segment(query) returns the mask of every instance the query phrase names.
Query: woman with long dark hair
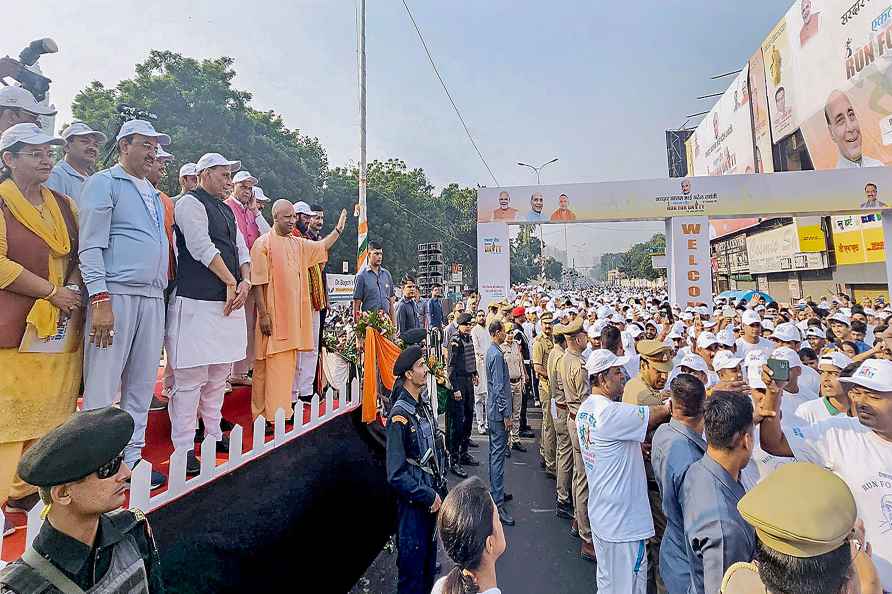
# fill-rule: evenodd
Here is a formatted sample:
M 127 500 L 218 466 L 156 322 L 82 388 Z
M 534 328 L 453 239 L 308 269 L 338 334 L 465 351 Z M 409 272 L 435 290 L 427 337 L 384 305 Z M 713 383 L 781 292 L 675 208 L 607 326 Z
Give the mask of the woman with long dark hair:
M 445 498 L 441 507 L 438 520 L 438 530 L 446 552 L 455 565 L 446 576 L 438 580 L 431 594 L 502 594 L 497 585 L 495 565 L 497 560 L 504 552 L 507 545 L 497 509 L 488 489 L 481 479 L 475 476 L 460 482 Z

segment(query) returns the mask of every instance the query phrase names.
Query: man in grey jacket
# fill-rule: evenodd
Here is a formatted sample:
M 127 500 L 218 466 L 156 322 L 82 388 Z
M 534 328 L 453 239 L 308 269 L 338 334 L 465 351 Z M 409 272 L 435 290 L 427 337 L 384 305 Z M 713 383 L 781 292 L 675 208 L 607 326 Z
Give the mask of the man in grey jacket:
M 168 282 L 169 243 L 165 232 L 164 210 L 158 192 L 145 177 L 148 169 L 153 164 L 158 147 L 171 143 L 169 136 L 156 132 L 150 122 L 132 120 L 124 123 L 116 138 L 119 155 L 119 164 L 90 176 L 84 186 L 80 202 L 79 225 L 79 252 L 80 270 L 91 301 L 86 312 L 84 362 L 84 410 L 111 406 L 119 387 L 121 395 L 120 407 L 133 417 L 135 426 L 132 438 L 124 451 L 124 461 L 132 468 L 140 461 L 145 435 L 148 412 L 155 386 L 165 326 L 164 291 Z M 165 475 L 153 470 L 152 487 L 163 485 Z

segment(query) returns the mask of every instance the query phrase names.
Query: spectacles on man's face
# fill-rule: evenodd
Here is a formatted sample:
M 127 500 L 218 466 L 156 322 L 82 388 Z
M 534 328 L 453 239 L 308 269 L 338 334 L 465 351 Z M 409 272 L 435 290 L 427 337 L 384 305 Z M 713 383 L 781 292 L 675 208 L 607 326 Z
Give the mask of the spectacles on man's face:
M 96 471 L 97 477 L 102 480 L 103 480 L 116 476 L 120 468 L 124 458 L 122 452 L 108 462 L 99 467 Z

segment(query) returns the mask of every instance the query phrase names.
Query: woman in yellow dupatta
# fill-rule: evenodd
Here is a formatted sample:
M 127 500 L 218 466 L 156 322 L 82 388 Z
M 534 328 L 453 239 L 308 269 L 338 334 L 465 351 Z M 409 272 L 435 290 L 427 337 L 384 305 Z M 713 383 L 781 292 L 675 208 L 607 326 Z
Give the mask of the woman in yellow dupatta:
M 28 511 L 37 501 L 36 488 L 21 481 L 15 470 L 23 452 L 38 439 L 67 419 L 74 411 L 82 374 L 82 340 L 69 352 L 30 352 L 38 349 L 19 347 L 27 329 L 39 340 L 56 336 L 58 324 L 81 307 L 81 293 L 68 289 L 64 285 L 81 285 L 77 262 L 77 212 L 73 201 L 44 187 L 53 166 L 53 146 L 64 142 L 45 133 L 35 124 L 16 124 L 0 135 L 0 290 L 0 504 L 6 502 L 6 513 Z M 7 517 L 3 534 L 15 530 Z

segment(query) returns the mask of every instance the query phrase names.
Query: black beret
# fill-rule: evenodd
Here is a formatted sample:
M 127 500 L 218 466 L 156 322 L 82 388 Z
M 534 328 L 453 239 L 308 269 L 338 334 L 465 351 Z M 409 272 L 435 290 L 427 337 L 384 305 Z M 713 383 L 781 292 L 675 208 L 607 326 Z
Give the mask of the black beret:
M 423 351 L 419 346 L 413 345 L 402 351 L 398 357 L 394 364 L 393 373 L 397 378 L 402 377 L 405 372 L 412 368 L 416 361 L 417 361 L 423 357 Z
M 414 345 L 419 343 L 426 339 L 426 331 L 422 328 L 415 328 L 402 333 L 400 337 L 406 345 Z
M 46 434 L 25 452 L 18 465 L 18 473 L 24 482 L 40 487 L 49 487 L 77 481 L 89 475 L 120 454 L 131 439 L 134 429 L 134 422 L 130 414 L 120 409 L 111 406 L 104 408 L 74 413 L 65 423 Z
M 473 321 L 473 316 L 469 313 L 464 313 L 458 316 L 457 323 L 459 325 L 465 324 L 469 324 Z

